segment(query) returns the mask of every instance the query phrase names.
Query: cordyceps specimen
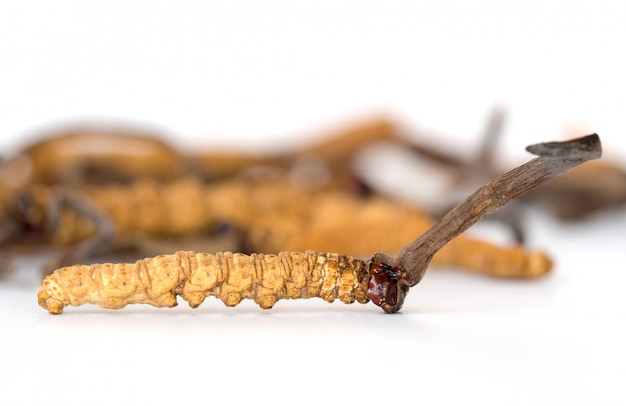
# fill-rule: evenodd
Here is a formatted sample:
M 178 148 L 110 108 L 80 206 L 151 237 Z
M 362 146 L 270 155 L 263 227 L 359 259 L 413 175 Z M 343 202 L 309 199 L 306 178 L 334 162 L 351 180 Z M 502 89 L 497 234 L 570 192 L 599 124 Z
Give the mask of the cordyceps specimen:
M 116 249 L 131 248 L 149 256 L 180 250 L 252 252 L 276 253 L 282 251 L 304 251 L 339 252 L 356 257 L 369 257 L 374 251 L 392 254 L 437 223 L 432 216 L 410 205 L 377 195 L 358 196 L 336 187 L 301 190 L 284 176 L 259 179 L 242 179 L 208 185 L 191 178 L 160 184 L 151 181 L 122 185 L 71 190 L 64 189 L 32 188 L 29 195 L 18 201 L 22 205 L 15 213 L 22 213 L 23 221 L 37 241 L 71 247 L 53 263 L 46 266 L 46 270 L 88 261 L 96 255 Z M 455 239 L 438 252 L 433 261 L 433 265 L 450 267 L 502 278 L 537 278 L 549 272 L 552 264 L 543 252 L 525 250 L 521 245 L 503 247 L 463 235 Z
M 308 182 L 322 184 L 332 178 L 335 183 L 361 191 L 363 187 L 350 172 L 350 163 L 355 153 L 368 143 L 375 140 L 393 140 L 407 145 L 411 144 L 391 121 L 383 117 L 372 117 L 318 137 L 321 141 L 294 151 L 285 151 L 275 154 L 247 154 L 204 151 L 185 154 L 163 141 L 159 135 L 117 126 L 77 126 L 52 132 L 0 163 L 0 249 L 12 244 L 19 245 L 26 242 L 29 247 L 40 242 L 67 242 L 74 235 L 91 235 L 95 229 L 106 241 L 95 241 L 63 255 L 62 264 L 81 262 L 96 252 L 106 252 L 113 238 L 105 234 L 112 232 L 111 222 L 115 223 L 117 236 L 129 237 L 123 226 L 138 222 L 139 228 L 132 228 L 131 245 L 140 247 L 162 245 L 160 241 L 144 237 L 176 236 L 201 229 L 208 222 L 196 217 L 182 215 L 183 222 L 171 221 L 169 226 L 161 227 L 166 221 L 156 222 L 149 216 L 136 216 L 136 210 L 130 208 L 123 196 L 109 196 L 116 188 L 121 193 L 138 191 L 137 196 L 155 200 L 157 209 L 141 203 L 142 213 L 154 213 L 172 201 L 166 197 L 181 191 L 205 189 L 206 184 L 234 177 L 255 167 L 271 168 L 277 171 L 288 171 L 292 177 L 303 178 Z M 91 189 L 98 196 L 105 196 L 105 203 L 116 211 L 113 215 L 95 210 L 80 196 L 56 196 L 49 189 L 53 185 L 55 191 L 62 189 Z M 59 206 L 81 213 L 81 217 L 88 219 L 87 224 L 59 219 L 50 218 L 49 213 L 62 211 Z M 0 257 L 0 278 L 12 270 L 11 262 Z M 69 230 L 69 235 L 55 235 L 49 240 L 50 225 L 58 224 L 62 234 Z M 125 221 L 129 217 L 125 213 L 148 221 Z M 214 240 L 217 245 L 223 245 L 222 234 Z M 34 194 L 46 200 L 42 202 L 33 202 Z M 182 212 L 181 204 L 177 201 L 174 210 Z M 34 206 L 40 203 L 45 206 L 43 210 Z M 188 182 L 191 177 L 196 178 L 196 182 Z M 198 177 L 206 182 L 201 186 Z M 96 190 L 103 189 L 108 196 Z M 187 212 L 199 212 L 188 208 Z
M 156 134 L 119 127 L 88 126 L 69 128 L 42 135 L 39 140 L 25 147 L 0 165 L 0 185 L 7 187 L 21 187 L 34 184 L 63 184 L 68 185 L 103 184 L 113 182 L 126 182 L 139 178 L 150 178 L 164 181 L 176 178 L 182 175 L 185 168 L 179 153 Z
M 283 252 L 275 255 L 219 253 L 214 255 L 183 251 L 137 261 L 133 264 L 116 264 L 78 265 L 59 269 L 44 279 L 38 293 L 38 303 L 52 314 L 60 314 L 66 305 L 96 304 L 105 308 L 119 309 L 129 304 L 140 303 L 163 307 L 171 307 L 177 305 L 176 296 L 180 295 L 193 307 L 198 307 L 207 296 L 217 296 L 228 306 L 234 306 L 244 299 L 252 299 L 263 308 L 271 308 L 278 299 L 318 297 L 328 301 L 338 298 L 347 303 L 372 301 L 388 313 L 397 312 L 402 306 L 408 290 L 420 281 L 435 253 L 451 240 L 488 214 L 538 185 L 582 163 L 601 157 L 601 144 L 598 136 L 595 134 L 569 141 L 537 144 L 526 148 L 538 157 L 487 183 L 455 207 L 428 231 L 393 256 L 376 253 L 368 262 L 338 254 L 314 252 Z

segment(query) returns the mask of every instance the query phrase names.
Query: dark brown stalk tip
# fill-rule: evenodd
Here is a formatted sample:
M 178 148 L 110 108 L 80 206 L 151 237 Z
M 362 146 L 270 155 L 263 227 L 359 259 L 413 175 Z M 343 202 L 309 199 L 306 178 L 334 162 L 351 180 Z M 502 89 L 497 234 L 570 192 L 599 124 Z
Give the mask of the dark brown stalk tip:
M 539 156 L 548 157 L 570 159 L 582 159 L 587 160 L 601 158 L 602 150 L 600 139 L 596 133 L 590 135 L 578 138 L 573 140 L 561 142 L 550 142 L 531 145 L 526 148 L 527 151 Z

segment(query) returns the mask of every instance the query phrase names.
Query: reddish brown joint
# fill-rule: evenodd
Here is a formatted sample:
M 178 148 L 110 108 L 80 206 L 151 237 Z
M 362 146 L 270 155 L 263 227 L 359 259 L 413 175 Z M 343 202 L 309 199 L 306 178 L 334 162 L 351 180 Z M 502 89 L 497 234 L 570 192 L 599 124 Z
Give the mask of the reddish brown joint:
M 409 287 L 403 271 L 390 265 L 391 259 L 383 254 L 377 254 L 371 259 L 369 267 L 370 279 L 368 284 L 367 297 L 375 304 L 381 307 L 387 313 L 396 313 L 402 306 Z

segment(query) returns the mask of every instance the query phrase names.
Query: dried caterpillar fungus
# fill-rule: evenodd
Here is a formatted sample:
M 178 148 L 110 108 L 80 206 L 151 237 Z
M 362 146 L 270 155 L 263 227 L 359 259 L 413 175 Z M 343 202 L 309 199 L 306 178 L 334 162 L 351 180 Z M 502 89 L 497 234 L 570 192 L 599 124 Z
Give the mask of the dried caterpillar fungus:
M 379 196 L 356 198 L 340 190 L 328 189 L 305 191 L 294 188 L 283 178 L 262 181 L 245 180 L 205 186 L 195 178 L 187 178 L 160 185 L 149 181 L 98 188 L 80 188 L 80 196 L 100 209 L 113 221 L 116 231 L 116 243 L 120 246 L 145 238 L 196 236 L 209 235 L 220 221 L 246 231 L 243 247 L 227 247 L 231 250 L 244 249 L 255 252 L 305 251 L 338 252 L 353 256 L 364 257 L 376 251 L 392 254 L 411 241 L 415 235 L 423 233 L 436 223 L 434 218 L 414 206 Z M 452 267 L 492 276 L 512 278 L 530 278 L 543 276 L 551 270 L 551 262 L 544 253 L 529 251 L 520 246 L 506 247 L 490 244 L 462 235 L 435 255 L 434 265 Z M 70 244 L 86 239 L 96 231 L 96 225 L 73 210 L 62 210 L 59 225 L 49 236 L 49 241 L 58 244 Z M 32 192 L 43 192 L 35 198 L 41 205 L 50 198 L 47 190 L 33 188 Z
M 280 298 L 303 298 L 317 296 L 329 301 L 339 298 L 346 303 L 371 301 L 389 314 L 399 311 L 410 288 L 419 283 L 437 252 L 482 218 L 536 186 L 578 165 L 601 156 L 601 143 L 596 133 L 570 141 L 535 144 L 526 149 L 538 157 L 490 181 L 462 201 L 419 237 L 391 256 L 377 252 L 366 262 L 338 254 L 290 251 L 274 255 L 253 254 L 249 255 L 228 253 L 212 255 L 185 251 L 138 261 L 134 264 L 108 264 L 62 268 L 44 279 L 38 294 L 39 304 L 51 313 L 61 313 L 65 306 L 92 303 L 108 308 L 121 308 L 130 303 L 143 303 L 162 306 L 176 306 L 176 295 L 180 295 L 194 307 L 199 306 L 207 295 L 218 296 L 227 306 L 233 306 L 246 298 L 252 299 L 263 308 L 271 308 Z M 519 250 L 512 252 L 518 268 L 530 272 L 524 276 L 530 277 L 549 264 L 549 260 L 541 255 L 526 256 Z M 500 256 L 488 256 L 476 262 L 493 264 L 498 263 Z
M 66 305 L 96 304 L 104 308 L 119 309 L 129 304 L 148 304 L 159 307 L 172 307 L 177 305 L 176 295 L 180 295 L 192 307 L 198 307 L 208 295 L 218 297 L 228 306 L 234 306 L 244 299 L 252 299 L 262 308 L 269 309 L 280 299 L 292 299 L 318 297 L 330 302 L 338 298 L 345 303 L 359 302 L 366 304 L 369 275 L 366 262 L 344 255 L 313 252 L 282 252 L 275 255 L 254 254 L 250 255 L 226 252 L 213 255 L 188 251 L 180 251 L 174 254 L 143 259 L 131 264 L 109 264 L 79 265 L 61 268 L 45 278 L 38 293 L 38 303 L 52 314 L 60 314 Z
M 304 216 L 283 216 L 279 213 L 269 213 L 256 219 L 247 236 L 249 245 L 259 252 L 276 252 L 282 250 L 297 250 L 310 249 L 323 252 L 340 252 L 355 256 L 364 257 L 374 252 L 394 253 L 414 239 L 414 235 L 424 233 L 437 222 L 432 217 L 406 204 L 381 197 L 371 197 L 367 199 L 353 199 L 348 196 L 321 194 L 312 198 L 312 209 Z M 501 246 L 466 235 L 460 235 L 436 253 L 433 259 L 433 265 L 454 268 L 494 277 L 521 279 L 539 278 L 552 270 L 552 260 L 542 251 L 533 251 L 519 245 Z

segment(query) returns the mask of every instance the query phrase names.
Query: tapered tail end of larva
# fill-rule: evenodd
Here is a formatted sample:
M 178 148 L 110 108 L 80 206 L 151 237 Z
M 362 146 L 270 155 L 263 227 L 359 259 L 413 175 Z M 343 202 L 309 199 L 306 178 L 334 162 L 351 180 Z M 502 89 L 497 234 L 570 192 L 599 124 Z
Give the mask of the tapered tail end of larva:
M 549 274 L 553 267 L 553 263 L 551 259 L 542 252 L 530 252 L 528 260 L 528 265 L 522 277 L 525 279 L 536 279 L 541 278 Z
M 60 287 L 51 281 L 49 276 L 44 279 L 37 295 L 38 303 L 41 307 L 49 311 L 50 314 L 61 314 L 66 304 L 63 300 L 59 299 L 55 292 L 59 293 Z
M 526 148 L 527 151 L 542 157 L 564 159 L 579 159 L 584 161 L 601 158 L 602 152 L 602 148 L 600 138 L 596 133 L 564 142 L 548 142 L 531 145 Z
M 54 298 L 52 296 L 47 290 L 41 288 L 38 293 L 38 302 L 40 306 L 49 311 L 50 314 L 61 314 L 65 306 L 62 301 Z

